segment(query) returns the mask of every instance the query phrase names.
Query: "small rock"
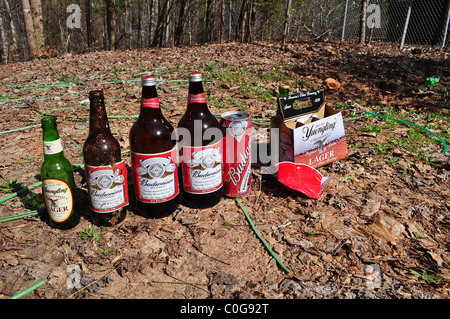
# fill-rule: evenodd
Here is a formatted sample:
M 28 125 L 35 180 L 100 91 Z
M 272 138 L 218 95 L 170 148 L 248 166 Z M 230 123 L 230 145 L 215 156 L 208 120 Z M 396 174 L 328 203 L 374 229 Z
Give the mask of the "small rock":
M 4 265 L 9 266 L 17 266 L 19 264 L 19 260 L 18 259 L 11 255 L 7 255 L 4 259 Z

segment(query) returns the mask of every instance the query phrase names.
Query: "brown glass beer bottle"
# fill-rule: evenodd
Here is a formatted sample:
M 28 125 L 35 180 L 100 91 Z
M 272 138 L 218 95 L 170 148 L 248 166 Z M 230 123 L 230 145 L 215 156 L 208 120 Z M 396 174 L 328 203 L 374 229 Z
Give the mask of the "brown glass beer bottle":
M 172 213 L 179 206 L 179 187 L 176 138 L 175 137 L 173 126 L 166 120 L 161 111 L 159 99 L 156 88 L 156 78 L 152 76 L 142 77 L 142 97 L 139 117 L 133 125 L 129 134 L 136 205 L 139 212 L 142 216 L 149 218 L 163 217 Z
M 183 202 L 188 206 L 195 208 L 206 208 L 216 205 L 221 199 L 223 195 L 223 177 L 222 146 L 223 134 L 217 120 L 211 113 L 208 108 L 202 82 L 202 77 L 201 73 L 191 73 L 189 76 L 189 82 L 188 105 L 185 113 L 179 122 L 177 130 L 180 148 L 182 171 L 182 194 Z
M 92 222 L 99 226 L 110 226 L 117 225 L 125 219 L 126 215 L 126 207 L 129 203 L 128 191 L 127 170 L 125 162 L 122 156 L 119 142 L 112 135 L 110 129 L 104 102 L 104 95 L 102 90 L 94 90 L 89 93 L 90 104 L 89 135 L 83 146 L 83 152 L 90 207 L 91 209 Z

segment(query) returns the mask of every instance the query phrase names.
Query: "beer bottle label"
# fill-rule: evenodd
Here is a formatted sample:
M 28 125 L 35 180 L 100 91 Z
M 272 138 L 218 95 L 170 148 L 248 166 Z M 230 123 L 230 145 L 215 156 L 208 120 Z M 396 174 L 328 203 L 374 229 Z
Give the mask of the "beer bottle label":
M 159 97 L 156 97 L 152 98 L 143 98 L 142 101 L 142 107 L 147 108 L 153 108 L 157 109 L 161 107 L 160 106 Z
M 63 151 L 63 147 L 62 144 L 61 139 L 56 139 L 58 140 L 50 141 L 45 141 L 43 142 L 44 148 L 44 154 L 46 155 L 50 155 L 59 153 Z
M 140 154 L 142 153 L 131 152 L 134 183 L 136 198 L 141 201 L 147 203 L 158 203 L 167 201 L 176 197 L 179 193 L 179 188 L 177 168 L 177 146 L 166 152 L 151 154 Z
M 192 147 L 188 146 L 182 146 L 182 170 L 184 186 L 184 190 L 187 192 L 197 194 L 201 194 L 213 192 L 221 188 L 223 183 L 222 176 L 222 139 L 219 142 L 209 146 Z
M 206 103 L 206 98 L 205 93 L 201 93 L 199 94 L 188 94 L 188 104 L 199 103 Z
M 66 181 L 60 179 L 52 178 L 48 178 L 43 180 L 42 186 L 44 199 L 47 209 L 51 219 L 58 223 L 62 223 L 68 220 L 71 215 L 73 211 L 74 205 L 74 200 L 72 191 L 69 185 Z
M 124 160 L 113 165 L 103 166 L 93 166 L 85 165 L 89 194 L 90 206 L 93 211 L 99 213 L 106 213 L 115 211 L 129 204 L 127 174 L 127 168 Z

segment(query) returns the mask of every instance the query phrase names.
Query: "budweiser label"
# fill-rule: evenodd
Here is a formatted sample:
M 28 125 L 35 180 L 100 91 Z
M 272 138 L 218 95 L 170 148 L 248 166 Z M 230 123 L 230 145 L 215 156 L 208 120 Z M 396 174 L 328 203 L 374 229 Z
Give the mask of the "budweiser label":
M 249 188 L 249 181 L 251 170 L 250 159 L 251 161 L 251 147 L 250 142 L 244 152 L 240 152 L 237 157 L 235 162 L 230 165 L 224 165 L 227 169 L 225 173 L 225 183 L 232 183 L 238 190 L 237 194 L 242 194 L 246 193 Z
M 200 194 L 213 192 L 221 188 L 223 184 L 222 177 L 222 139 L 219 142 L 209 146 L 200 146 L 198 147 L 182 146 L 182 169 L 184 186 L 184 190 L 189 193 Z
M 71 215 L 73 211 L 74 203 L 72 190 L 71 190 L 69 185 L 66 181 L 59 179 L 49 178 L 43 180 L 43 194 L 45 203 L 50 216 L 53 221 L 60 223 L 65 222 Z
M 166 152 L 151 154 L 142 154 L 133 152 L 131 153 L 132 161 L 134 184 L 137 199 L 143 202 L 150 203 L 158 203 L 167 201 L 172 199 L 179 194 L 179 187 L 177 175 L 177 147 L 174 148 Z
M 189 94 L 188 97 L 188 104 L 199 103 L 206 103 L 206 98 L 205 93 L 202 93 L 198 94 Z
M 129 204 L 128 194 L 127 171 L 126 165 L 124 160 L 112 166 L 102 166 L 98 167 L 85 165 L 89 192 L 90 206 L 92 210 L 98 213 L 106 213 L 114 211 Z
M 142 101 L 142 107 L 147 108 L 156 108 L 156 109 L 160 107 L 159 97 L 155 97 L 153 98 L 147 98 L 149 99 L 143 98 Z
M 222 114 L 221 124 L 226 131 L 224 139 L 224 195 L 231 197 L 238 197 L 246 195 L 250 191 L 251 177 L 251 123 L 248 113 L 237 111 L 231 111 Z
M 58 140 L 50 141 L 45 141 L 43 142 L 44 148 L 44 154 L 49 155 L 55 154 L 59 153 L 63 151 L 63 147 L 62 144 L 61 139 L 56 139 Z

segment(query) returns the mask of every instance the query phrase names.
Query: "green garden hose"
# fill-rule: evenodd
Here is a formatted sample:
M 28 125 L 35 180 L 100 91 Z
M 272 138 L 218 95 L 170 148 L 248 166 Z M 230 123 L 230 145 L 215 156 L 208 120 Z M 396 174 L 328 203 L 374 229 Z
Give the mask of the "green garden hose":
M 448 149 L 448 147 L 445 141 L 439 136 L 433 132 L 424 127 L 418 125 L 414 123 L 399 119 L 394 118 L 384 115 L 366 111 L 366 114 L 374 116 L 382 117 L 383 118 L 396 121 L 404 124 L 413 126 L 422 130 L 434 136 L 435 137 L 443 144 L 444 148 L 444 149 L 442 153 L 443 154 L 445 155 Z
M 45 283 L 45 279 L 43 279 L 38 282 L 23 290 L 14 295 L 7 299 L 20 299 L 26 295 L 30 293 L 40 287 Z
M 258 237 L 270 253 L 284 270 L 288 273 L 292 272 L 284 265 L 273 251 L 266 241 L 263 238 L 256 228 L 250 217 L 244 207 L 241 203 L 237 197 L 236 201 L 244 213 L 253 230 Z

